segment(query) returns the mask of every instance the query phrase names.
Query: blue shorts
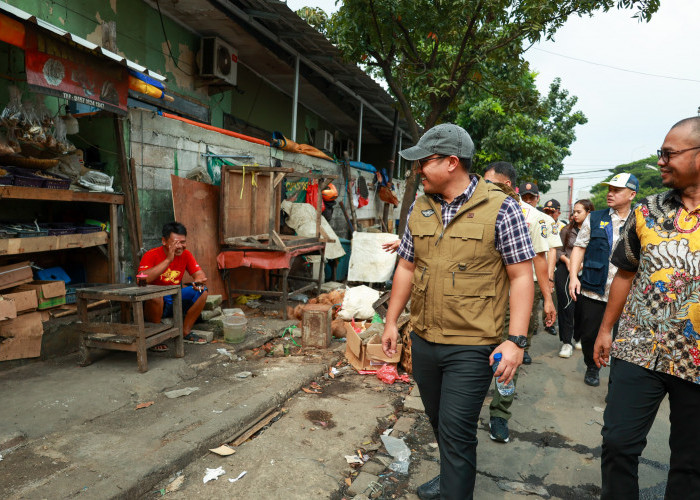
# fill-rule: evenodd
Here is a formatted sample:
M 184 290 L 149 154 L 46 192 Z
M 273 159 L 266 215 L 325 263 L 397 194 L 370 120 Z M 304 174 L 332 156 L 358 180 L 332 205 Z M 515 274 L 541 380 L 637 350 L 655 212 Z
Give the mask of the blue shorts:
M 192 285 L 181 288 L 182 300 L 183 318 L 187 313 L 188 311 L 207 289 L 206 287 L 202 287 L 202 291 L 195 290 L 194 287 Z M 163 297 L 164 305 L 162 317 L 164 318 L 173 316 L 173 295 L 168 295 Z

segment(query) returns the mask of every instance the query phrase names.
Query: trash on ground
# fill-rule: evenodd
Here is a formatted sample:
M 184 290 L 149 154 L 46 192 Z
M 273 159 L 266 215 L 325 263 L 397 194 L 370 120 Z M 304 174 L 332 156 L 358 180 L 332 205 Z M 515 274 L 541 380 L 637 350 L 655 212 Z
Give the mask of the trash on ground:
M 318 389 L 312 389 L 304 387 L 302 387 L 302 389 L 305 393 L 312 394 L 321 394 L 322 392 L 322 390 Z
M 406 383 L 410 383 L 407 373 L 400 376 L 398 374 L 396 366 L 392 364 L 384 364 L 376 373 L 378 379 L 387 384 L 393 384 L 396 380 L 401 381 Z
M 195 391 L 199 390 L 199 387 L 189 387 L 170 391 L 164 393 L 165 397 L 172 399 L 180 397 L 189 395 Z
M 292 295 L 288 297 L 290 300 L 297 301 L 304 303 L 306 303 L 309 301 L 309 297 L 306 295 L 301 293 L 299 294 Z
M 364 463 L 363 459 L 361 458 L 357 455 L 345 455 L 345 458 L 348 464 L 356 464 L 363 465 Z
M 218 347 L 217 352 L 228 357 L 232 360 L 234 360 L 233 354 L 231 352 L 224 348 L 219 348 Z
M 242 295 L 237 298 L 236 298 L 235 302 L 238 304 L 247 304 L 250 306 L 249 302 L 256 300 L 261 298 L 261 295 L 255 294 L 251 294 L 249 295 Z
M 237 481 L 247 474 L 247 471 L 243 471 L 235 478 L 230 478 L 227 480 L 231 483 L 233 483 Z
M 409 466 L 411 451 L 405 443 L 404 440 L 384 435 L 380 435 L 381 439 L 387 451 L 395 460 L 389 465 L 389 469 L 401 474 L 407 474 Z
M 381 434 L 385 436 L 391 435 L 390 434 L 393 430 L 393 428 L 388 428 Z
M 241 378 L 241 379 L 250 377 L 252 374 L 252 372 L 248 371 L 243 371 L 236 374 L 235 375 L 236 378 Z
M 148 401 L 150 402 L 146 402 L 138 404 L 135 408 L 135 410 L 146 408 L 154 404 L 154 401 Z
M 215 480 L 219 477 L 225 474 L 223 467 L 219 467 L 215 469 L 213 469 L 207 468 L 206 471 L 205 475 L 203 479 L 203 483 L 206 483 L 211 480 Z
M 361 319 L 368 319 L 374 316 L 375 311 L 372 305 L 380 296 L 379 292 L 364 285 L 347 289 L 343 298 L 342 307 L 337 316 L 344 320 L 349 321 L 354 318 Z
M 209 451 L 221 456 L 228 456 L 233 454 L 237 451 L 232 448 L 226 445 L 222 445 L 218 447 L 213 449 L 209 449 Z
M 174 492 L 178 490 L 182 485 L 184 482 L 184 476 L 180 475 L 170 483 L 166 486 L 165 491 L 167 493 Z

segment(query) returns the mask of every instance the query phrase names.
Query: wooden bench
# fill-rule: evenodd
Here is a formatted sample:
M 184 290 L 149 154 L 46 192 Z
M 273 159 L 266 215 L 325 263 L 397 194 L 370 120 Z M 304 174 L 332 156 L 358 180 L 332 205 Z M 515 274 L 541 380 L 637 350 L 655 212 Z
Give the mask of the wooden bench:
M 92 363 L 92 354 L 98 349 L 128 351 L 137 353 L 138 370 L 142 373 L 148 371 L 147 350 L 171 338 L 175 338 L 175 357 L 184 357 L 184 345 L 182 326 L 183 319 L 182 310 L 181 289 L 180 285 L 166 286 L 150 285 L 143 287 L 126 284 L 114 284 L 82 289 L 77 290 L 77 307 L 81 325 L 81 366 L 86 366 Z M 156 323 L 145 323 L 143 305 L 146 300 L 168 295 L 173 295 L 173 324 Z M 93 321 L 88 316 L 88 300 L 105 300 L 119 303 L 121 307 L 119 322 Z

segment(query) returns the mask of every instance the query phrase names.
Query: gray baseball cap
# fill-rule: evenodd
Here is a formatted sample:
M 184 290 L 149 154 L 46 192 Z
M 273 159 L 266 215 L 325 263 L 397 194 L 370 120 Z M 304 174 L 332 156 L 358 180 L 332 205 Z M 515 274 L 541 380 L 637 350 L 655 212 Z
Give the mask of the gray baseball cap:
M 439 154 L 451 156 L 456 156 L 459 158 L 471 158 L 474 153 L 474 144 L 471 138 L 465 129 L 457 125 L 448 123 L 435 126 L 424 133 L 416 145 L 407 149 L 400 151 L 400 156 L 409 161 L 414 161 L 422 159 L 434 154 Z

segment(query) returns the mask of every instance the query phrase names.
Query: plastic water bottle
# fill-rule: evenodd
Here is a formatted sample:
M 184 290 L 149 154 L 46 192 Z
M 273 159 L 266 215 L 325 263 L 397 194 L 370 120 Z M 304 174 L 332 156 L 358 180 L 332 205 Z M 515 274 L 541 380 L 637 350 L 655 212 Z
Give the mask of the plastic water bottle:
M 498 381 L 498 377 L 496 380 L 496 384 L 498 392 L 503 396 L 508 396 L 513 394 L 515 390 L 515 386 L 512 380 L 506 384 Z M 502 358 L 502 354 L 497 352 L 494 356 L 494 362 L 492 366 L 494 373 L 497 371 L 500 362 Z

